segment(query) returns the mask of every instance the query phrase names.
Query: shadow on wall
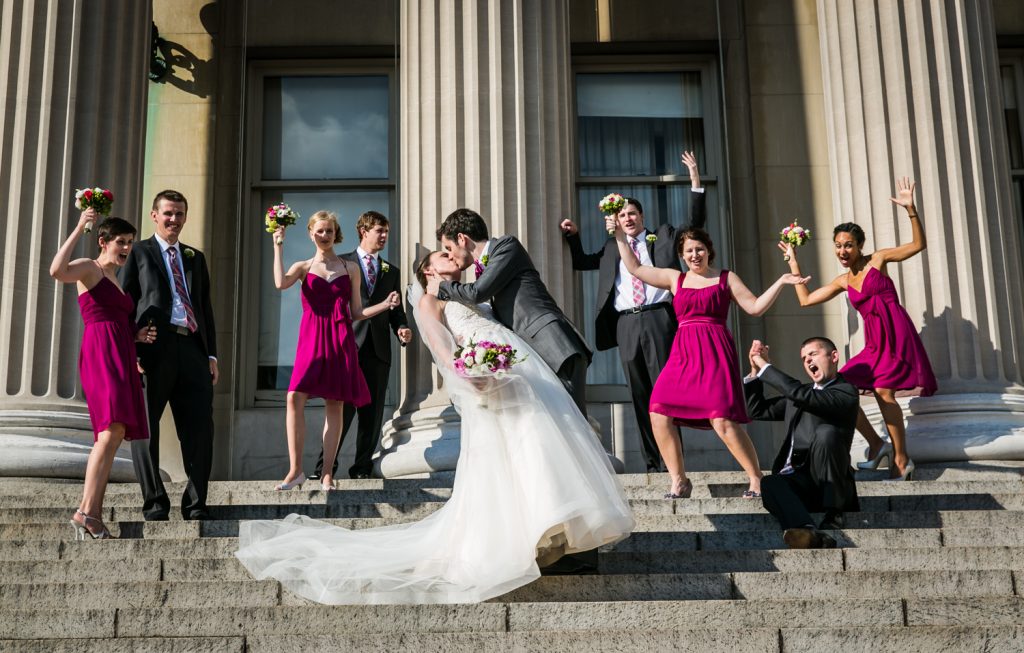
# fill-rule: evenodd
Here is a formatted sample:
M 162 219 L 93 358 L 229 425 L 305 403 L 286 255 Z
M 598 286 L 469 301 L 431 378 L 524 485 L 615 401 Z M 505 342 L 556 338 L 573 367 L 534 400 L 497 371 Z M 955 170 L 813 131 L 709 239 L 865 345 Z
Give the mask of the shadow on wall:
M 995 346 L 987 333 L 982 333 L 973 322 L 955 314 L 953 308 L 947 306 L 938 316 L 924 314 L 920 335 L 928 353 L 932 368 L 938 381 L 938 394 L 971 391 L 972 382 L 977 384 L 976 392 L 995 392 L 1008 390 L 1020 381 L 1018 368 L 1005 364 L 1004 353 Z M 944 381 L 954 378 L 958 380 L 953 382 L 965 387 L 954 388 Z M 971 376 L 980 369 L 980 376 Z M 958 368 L 954 373 L 954 364 Z M 946 348 L 943 343 L 950 343 Z
M 200 58 L 182 44 L 159 37 L 154 24 L 154 61 L 161 60 L 166 72 L 157 76 L 151 75 L 151 79 L 156 83 L 169 84 L 191 95 L 204 99 L 210 97 L 213 92 L 216 72 L 213 59 L 205 60 Z M 200 9 L 200 20 L 205 30 L 215 41 L 217 37 L 218 11 L 215 3 L 209 3 Z

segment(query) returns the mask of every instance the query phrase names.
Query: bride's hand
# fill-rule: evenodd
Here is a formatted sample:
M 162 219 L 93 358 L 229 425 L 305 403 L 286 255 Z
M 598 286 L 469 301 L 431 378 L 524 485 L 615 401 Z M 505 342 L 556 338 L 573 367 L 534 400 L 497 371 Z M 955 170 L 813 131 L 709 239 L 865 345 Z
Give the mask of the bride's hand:
M 441 278 L 432 270 L 426 271 L 427 282 L 426 293 L 435 297 L 438 295 L 441 281 Z

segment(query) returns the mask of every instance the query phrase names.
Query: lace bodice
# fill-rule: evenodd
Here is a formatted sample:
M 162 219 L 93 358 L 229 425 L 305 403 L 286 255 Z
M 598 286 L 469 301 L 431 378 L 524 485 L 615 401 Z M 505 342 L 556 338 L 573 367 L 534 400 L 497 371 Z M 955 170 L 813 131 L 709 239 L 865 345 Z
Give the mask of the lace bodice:
M 448 301 L 445 306 L 444 311 L 445 320 L 457 343 L 462 344 L 467 339 L 474 339 L 475 334 L 485 330 L 492 331 L 498 324 L 493 315 L 493 311 L 488 303 L 471 306 L 452 301 Z

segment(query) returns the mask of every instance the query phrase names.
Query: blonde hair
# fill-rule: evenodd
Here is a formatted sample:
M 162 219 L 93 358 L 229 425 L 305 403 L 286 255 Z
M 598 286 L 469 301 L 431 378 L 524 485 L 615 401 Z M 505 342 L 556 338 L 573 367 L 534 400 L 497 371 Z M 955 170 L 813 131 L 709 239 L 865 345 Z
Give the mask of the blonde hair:
M 321 221 L 326 221 L 332 224 L 335 230 L 334 244 L 341 243 L 343 239 L 343 235 L 341 231 L 337 216 L 335 213 L 325 210 L 320 210 L 311 215 L 307 224 L 307 230 L 311 232 L 315 223 Z

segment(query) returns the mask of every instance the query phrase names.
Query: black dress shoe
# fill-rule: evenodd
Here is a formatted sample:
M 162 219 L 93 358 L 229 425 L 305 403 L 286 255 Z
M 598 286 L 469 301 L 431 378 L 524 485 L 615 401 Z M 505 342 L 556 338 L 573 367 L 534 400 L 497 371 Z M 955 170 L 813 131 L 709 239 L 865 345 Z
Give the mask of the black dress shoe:
M 169 515 L 166 513 L 158 513 L 156 514 L 144 514 L 144 521 L 169 521 Z
M 824 548 L 828 549 L 836 547 L 836 541 L 830 535 L 820 532 L 812 527 L 805 527 L 801 528 L 791 528 L 784 531 L 783 538 L 788 547 L 794 549 L 815 549 Z
M 184 516 L 184 520 L 210 520 L 213 518 L 207 510 L 193 510 L 192 512 Z
M 350 476 L 350 478 L 355 479 L 370 479 L 371 477 L 372 476 L 368 473 L 360 472 L 354 474 Z
M 819 530 L 842 530 L 845 526 L 845 518 L 843 513 L 838 511 L 833 512 L 831 511 L 826 513 L 818 527 Z

